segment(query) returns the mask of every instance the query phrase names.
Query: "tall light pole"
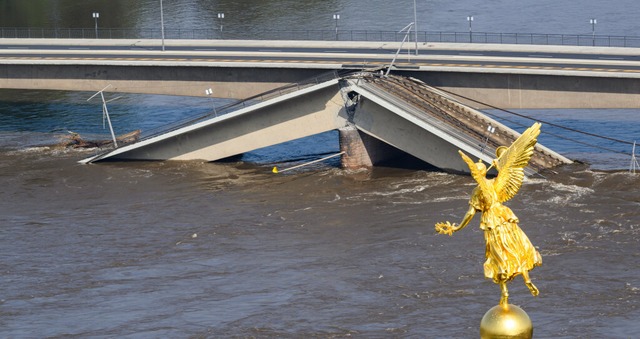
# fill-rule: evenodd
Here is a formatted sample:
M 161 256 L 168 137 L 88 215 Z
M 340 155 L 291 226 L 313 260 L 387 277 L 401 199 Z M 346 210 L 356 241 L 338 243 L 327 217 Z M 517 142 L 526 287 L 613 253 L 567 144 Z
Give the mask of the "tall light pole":
M 98 23 L 99 13 L 97 12 L 93 12 L 93 16 L 95 23 L 95 37 L 98 38 Z
M 335 14 L 334 13 L 333 18 L 335 21 L 335 32 L 336 40 L 340 39 L 339 38 L 338 33 L 338 20 L 340 19 L 340 15 L 339 14 Z
M 209 88 L 205 90 L 205 94 L 210 97 L 211 102 L 214 112 L 214 113 L 217 118 L 217 112 L 216 108 L 215 103 L 212 98 L 211 95 L 212 97 L 213 92 L 211 88 Z
M 472 16 L 467 16 L 467 19 L 469 27 L 469 33 L 470 43 L 472 43 L 472 23 L 474 19 L 474 17 Z
M 414 27 L 413 25 L 415 32 L 415 52 L 417 56 L 418 54 L 418 32 L 417 15 L 417 11 L 416 0 L 414 0 Z
M 592 26 L 592 45 L 595 46 L 595 25 L 597 24 L 597 20 L 595 18 L 591 18 L 593 19 L 590 19 L 590 23 Z
M 163 4 L 162 0 L 160 0 L 160 6 L 161 30 L 162 47 L 162 51 L 165 51 L 165 35 L 164 28 L 163 9 Z

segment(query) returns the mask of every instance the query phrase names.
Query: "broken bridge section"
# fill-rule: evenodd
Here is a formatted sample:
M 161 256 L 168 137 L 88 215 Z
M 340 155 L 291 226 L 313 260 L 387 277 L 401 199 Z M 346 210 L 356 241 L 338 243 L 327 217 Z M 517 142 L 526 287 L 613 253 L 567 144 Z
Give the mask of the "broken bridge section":
M 417 80 L 392 75 L 388 76 L 373 72 L 363 72 L 345 76 L 334 73 L 322 80 L 318 79 L 303 86 L 289 86 L 287 92 L 258 101 L 254 99 L 253 104 L 225 114 L 201 118 L 193 121 L 81 161 L 87 163 L 108 160 L 196 160 L 215 161 L 265 147 L 331 130 L 339 130 L 343 166 L 347 168 L 371 167 L 404 152 L 433 166 L 447 171 L 468 172 L 468 168 L 456 151 L 462 150 L 471 156 L 490 163 L 498 146 L 511 144 L 520 134 L 477 111 L 458 102 L 446 94 Z M 529 174 L 572 161 L 538 144 L 530 165 Z M 487 131 L 488 125 L 495 129 L 492 134 Z
M 386 147 L 386 151 L 381 151 L 380 143 L 391 146 L 396 150 L 400 150 L 441 169 L 457 172 L 468 172 L 468 168 L 456 151 L 461 150 L 471 156 L 490 163 L 494 157 L 496 147 L 504 145 L 509 146 L 520 134 L 476 110 L 457 101 L 449 95 L 418 80 L 409 78 L 370 72 L 364 72 L 344 79 L 342 83 L 347 103 L 347 121 L 352 125 L 341 132 L 350 136 L 341 138 L 349 141 L 352 145 L 342 147 L 347 153 L 342 163 L 350 167 L 366 166 L 388 161 L 395 154 Z M 570 160 L 537 143 L 535 154 L 530 162 L 529 173 L 571 162 Z M 349 148 L 355 149 L 349 153 Z M 490 125 L 493 133 L 489 132 Z
M 340 128 L 346 123 L 339 113 L 344 107 L 338 85 L 339 77 L 337 73 L 332 73 L 305 84 L 295 84 L 276 91 L 270 97 L 262 96 L 257 100 L 243 102 L 238 109 L 198 118 L 143 138 L 139 141 L 116 148 L 83 160 L 80 163 L 88 163 L 111 160 L 197 160 L 214 161 L 234 156 L 261 148 Z

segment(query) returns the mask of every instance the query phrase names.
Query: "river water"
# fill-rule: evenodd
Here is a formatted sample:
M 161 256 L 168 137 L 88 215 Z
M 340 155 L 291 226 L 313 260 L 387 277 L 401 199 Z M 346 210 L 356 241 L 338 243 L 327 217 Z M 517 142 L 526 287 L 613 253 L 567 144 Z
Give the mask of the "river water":
M 240 160 L 226 163 L 182 162 L 130 162 L 84 165 L 76 163 L 93 152 L 52 146 L 69 131 L 97 137 L 109 137 L 103 128 L 99 102 L 85 100 L 94 93 L 0 90 L 0 286 L 0 336 L 9 338 L 162 337 L 191 338 L 245 337 L 273 338 L 330 337 L 364 337 L 458 338 L 477 337 L 481 316 L 499 300 L 499 287 L 483 278 L 484 240 L 477 221 L 452 237 L 434 234 L 433 225 L 438 221 L 460 222 L 474 183 L 470 177 L 423 170 L 381 167 L 363 173 L 340 170 L 335 160 L 276 176 L 270 170 L 273 165 L 282 168 L 338 151 L 337 134 L 333 132 L 245 154 Z M 521 226 L 543 256 L 543 265 L 530 273 L 541 294 L 533 298 L 519 278 L 510 283 L 511 301 L 526 310 L 534 323 L 536 338 L 632 338 L 640 331 L 640 175 L 628 173 L 631 145 L 573 134 L 550 125 L 556 124 L 632 142 L 640 136 L 639 110 L 548 110 L 535 112 L 521 111 L 545 122 L 541 142 L 570 157 L 589 162 L 558 168 L 526 181 L 518 195 L 509 204 L 521 221 Z M 505 31 L 524 27 L 511 25 L 511 17 L 544 17 L 548 30 L 581 30 L 582 16 L 611 17 L 611 34 L 631 32 L 639 27 L 626 16 L 639 9 L 634 1 L 586 2 L 568 12 L 569 1 L 540 1 L 523 8 L 510 1 L 418 2 L 421 13 L 451 23 L 472 7 L 477 18 L 487 15 L 506 19 L 486 30 Z M 371 1 L 327 1 L 250 1 L 236 12 L 255 17 L 256 28 L 277 12 L 288 16 L 296 26 L 336 7 L 358 19 L 360 27 L 396 26 L 387 17 L 410 18 L 412 9 Z M 151 128 L 212 109 L 209 99 L 126 94 L 108 106 L 117 132 Z M 11 17 L 49 25 L 89 27 L 92 22 L 56 21 L 74 17 L 69 1 L 3 2 L 21 10 Z M 164 2 L 168 18 L 180 16 L 186 28 L 223 9 L 230 21 L 239 2 Z M 110 10 L 137 25 L 152 21 L 156 1 L 111 1 Z M 24 3 L 57 5 L 41 15 L 25 14 Z M 531 122 L 491 111 L 515 127 Z M 108 6 L 99 1 L 82 1 L 83 11 L 94 5 Z M 536 22 L 521 31 L 538 31 Z

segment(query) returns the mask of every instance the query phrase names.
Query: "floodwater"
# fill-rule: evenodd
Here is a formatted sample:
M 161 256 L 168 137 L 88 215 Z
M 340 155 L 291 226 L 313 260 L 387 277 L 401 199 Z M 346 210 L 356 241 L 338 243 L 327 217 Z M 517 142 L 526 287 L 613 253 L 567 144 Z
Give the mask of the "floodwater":
M 460 222 L 473 186 L 471 177 L 423 170 L 379 167 L 372 171 L 352 172 L 338 169 L 337 159 L 281 174 L 270 173 L 274 164 L 281 169 L 338 151 L 336 131 L 245 154 L 239 161 L 223 163 L 187 162 L 130 162 L 81 165 L 76 162 L 94 152 L 53 147 L 70 130 L 109 137 L 101 127 L 100 103 L 85 102 L 90 93 L 4 91 L 0 107 L 0 226 L 0 273 L 0 336 L 15 338 L 50 337 L 261 337 L 476 337 L 481 316 L 499 301 L 499 287 L 483 277 L 484 239 L 476 221 L 452 237 L 434 234 L 434 224 L 439 221 Z M 510 206 L 521 219 L 521 225 L 543 257 L 543 265 L 530 272 L 542 294 L 532 297 L 519 277 L 511 285 L 511 302 L 525 308 L 534 323 L 536 338 L 633 337 L 640 329 L 640 253 L 640 175 L 627 172 L 629 157 L 543 135 L 548 147 L 593 162 L 553 169 L 527 181 Z M 109 104 L 116 131 L 129 127 L 152 128 L 163 121 L 208 111 L 211 102 L 207 99 L 128 95 Z M 625 110 L 606 111 L 607 120 L 596 110 L 539 113 L 539 118 L 629 140 L 639 134 L 637 113 Z M 555 129 L 543 124 L 543 131 Z M 624 149 L 629 145 L 608 145 Z
M 239 161 L 220 163 L 188 162 L 123 162 L 83 165 L 76 162 L 94 152 L 53 147 L 68 131 L 108 138 L 103 128 L 99 102 L 85 100 L 94 93 L 0 91 L 0 330 L 3 338 L 190 338 L 253 337 L 262 338 L 345 337 L 476 338 L 481 317 L 500 300 L 499 286 L 483 278 L 484 240 L 476 218 L 469 227 L 451 237 L 435 234 L 434 224 L 439 221 L 459 222 L 467 209 L 467 201 L 474 186 L 471 177 L 417 169 L 378 167 L 371 171 L 352 172 L 339 169 L 335 160 L 276 175 L 270 172 L 275 164 L 281 169 L 338 151 L 337 134 L 333 132 L 245 154 Z M 543 257 L 543 265 L 530 273 L 541 294 L 533 298 L 519 278 L 509 284 L 511 302 L 522 307 L 531 317 L 537 338 L 634 338 L 640 330 L 640 174 L 629 174 L 631 142 L 640 136 L 639 110 L 551 110 L 525 113 L 545 122 L 540 142 L 574 159 L 586 162 L 553 169 L 526 181 L 518 195 L 508 204 L 521 220 L 521 226 Z M 606 2 L 585 1 L 574 11 L 561 11 L 569 2 L 556 0 L 551 8 L 543 2 L 520 8 L 510 2 L 442 1 L 426 5 L 438 22 L 453 23 L 469 14 L 463 8 L 475 8 L 476 23 L 482 26 L 482 15 L 504 13 L 506 23 L 490 19 L 497 31 L 509 31 L 511 21 L 540 12 L 546 28 L 573 33 L 582 27 L 582 16 L 568 21 L 569 13 L 598 17 L 600 27 L 612 33 L 637 31 L 637 20 L 623 20 L 639 10 L 634 2 Z M 225 100 L 127 95 L 108 104 L 116 133 L 152 128 L 224 105 Z M 345 20 L 344 24 L 373 29 L 371 22 L 384 22 L 385 29 L 396 25 L 379 17 L 383 13 L 400 18 L 411 17 L 411 9 L 376 1 L 377 10 L 360 11 L 361 21 Z M 191 2 L 166 16 L 207 17 L 220 9 L 215 6 L 200 12 L 204 2 Z M 297 11 L 314 18 L 327 7 L 355 8 L 356 1 L 317 2 Z M 153 7 L 137 4 L 131 9 L 141 17 L 137 24 L 152 23 Z M 559 129 L 553 123 L 625 141 L 593 138 Z M 507 116 L 503 122 L 517 128 L 532 123 Z M 68 1 L 50 2 L 64 9 Z M 297 2 L 281 0 L 292 10 Z M 166 0 L 168 11 L 178 6 Z M 343 19 L 355 11 L 342 11 Z M 124 2 L 114 1 L 114 11 Z M 234 18 L 226 6 L 227 18 Z
M 460 221 L 473 185 L 471 177 L 434 172 L 384 168 L 366 172 L 349 172 L 330 166 L 284 175 L 271 174 L 269 167 L 249 163 L 137 162 L 80 165 L 76 163 L 85 153 L 42 147 L 0 150 L 0 225 L 1 272 L 0 335 L 13 338 L 48 337 L 263 337 L 476 337 L 481 316 L 500 299 L 498 286 L 483 278 L 484 242 L 476 221 L 452 237 L 435 234 L 433 227 L 436 221 Z M 527 181 L 510 206 L 521 219 L 521 225 L 543 257 L 543 265 L 530 272 L 542 294 L 532 297 L 519 277 L 510 284 L 511 302 L 525 308 L 534 323 L 536 338 L 631 338 L 640 330 L 640 253 L 640 175 L 626 172 L 597 172 L 584 165 L 571 165 Z

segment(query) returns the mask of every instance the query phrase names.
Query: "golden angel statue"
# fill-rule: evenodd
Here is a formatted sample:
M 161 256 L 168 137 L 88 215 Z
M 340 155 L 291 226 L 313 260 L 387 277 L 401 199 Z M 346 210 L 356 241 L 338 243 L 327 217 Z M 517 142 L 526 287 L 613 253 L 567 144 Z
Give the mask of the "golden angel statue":
M 435 224 L 435 228 L 438 233 L 452 235 L 452 233 L 462 229 L 470 222 L 476 212 L 481 212 L 480 227 L 484 232 L 486 243 L 484 270 L 485 277 L 500 285 L 501 291 L 500 305 L 504 306 L 508 305 L 508 290 L 506 284 L 516 276 L 521 274 L 532 295 L 536 296 L 540 293 L 531 281 L 528 272 L 535 267 L 542 264 L 542 258 L 525 234 L 518 225 L 519 220 L 509 207 L 502 204 L 515 196 L 523 183 L 524 171 L 532 155 L 540 130 L 540 123 L 535 123 L 522 134 L 510 147 L 500 146 L 496 151 L 496 157 L 488 170 L 481 160 L 475 163 L 461 151 L 459 152 L 463 159 L 468 165 L 473 178 L 477 181 L 478 185 L 473 191 L 469 202 L 470 206 L 459 226 L 448 222 Z M 499 173 L 494 179 L 486 179 L 486 172 L 494 166 Z

